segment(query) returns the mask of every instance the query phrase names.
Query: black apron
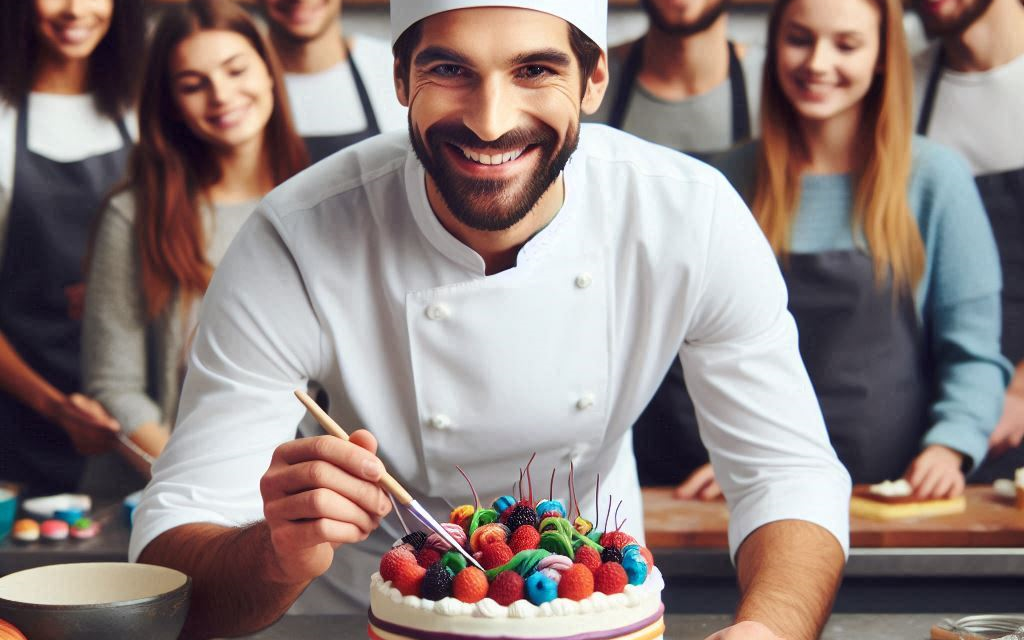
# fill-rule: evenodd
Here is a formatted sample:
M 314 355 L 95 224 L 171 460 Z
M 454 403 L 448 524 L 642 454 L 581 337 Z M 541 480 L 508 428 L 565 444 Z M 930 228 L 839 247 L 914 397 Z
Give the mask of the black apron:
M 877 287 L 871 258 L 860 251 L 834 251 L 815 254 L 791 254 L 782 270 L 789 292 L 789 308 L 798 326 L 800 351 L 819 402 L 833 447 L 856 483 L 873 483 L 900 477 L 920 450 L 920 442 L 927 428 L 931 389 L 924 337 L 918 327 L 913 301 L 909 295 L 894 299 L 891 285 Z M 676 484 L 709 459 L 699 438 L 693 406 L 687 393 L 675 397 L 674 415 L 658 414 L 667 427 L 669 419 L 675 430 L 662 434 L 668 442 L 648 443 L 650 451 L 663 450 L 656 469 L 639 468 L 641 478 L 649 484 Z M 682 465 L 673 455 L 682 454 Z
M 697 433 L 692 404 L 686 391 L 680 362 L 675 359 L 660 387 L 633 427 L 634 448 L 641 484 L 646 485 L 676 484 L 698 467 L 707 462 L 707 455 Z M 733 43 L 728 43 L 732 117 L 732 144 L 748 140 L 752 129 L 744 73 Z M 623 127 L 636 80 L 642 62 L 643 42 L 642 38 L 632 45 L 624 64 L 611 110 L 609 125 L 619 129 Z M 696 157 L 704 159 L 711 153 L 693 153 Z
M 1016 365 L 1024 359 L 1024 167 L 1002 172 L 978 175 L 975 180 L 989 219 L 999 252 L 1002 272 L 1002 331 L 1001 344 L 1003 355 Z M 1024 465 L 1024 447 L 1019 447 L 1014 451 L 1008 452 L 999 458 L 987 462 L 968 478 L 972 482 L 989 482 L 1000 477 L 1012 477 L 1014 469 Z M 945 51 L 940 48 L 930 73 L 923 98 L 917 131 L 920 135 L 927 135 L 945 61 Z
M 744 73 L 733 42 L 728 41 L 729 65 L 729 78 L 731 89 L 732 127 L 732 144 L 746 141 L 751 135 L 751 125 Z M 613 127 L 622 130 L 633 93 L 636 79 L 641 67 L 644 40 L 640 39 L 631 46 L 619 78 L 618 88 L 613 100 L 608 124 Z M 690 154 L 698 157 L 710 155 L 708 152 L 703 154 Z
M 303 138 L 312 164 L 317 162 L 341 149 L 367 138 L 379 134 L 380 130 L 366 89 L 351 53 L 347 49 L 347 58 L 367 125 L 365 130 L 342 134 L 318 136 L 307 136 Z
M 28 150 L 28 105 L 26 99 L 17 114 L 14 181 L 6 237 L 6 247 L 0 269 L 0 330 L 25 362 L 63 394 L 80 390 L 80 321 L 70 317 L 66 287 L 84 282 L 83 261 L 93 221 L 107 192 L 123 174 L 132 144 L 123 121 L 116 122 L 125 145 L 118 150 L 73 162 L 54 161 Z M 26 483 L 30 493 L 74 491 L 85 463 L 63 430 L 9 395 L 0 393 L 0 478 Z

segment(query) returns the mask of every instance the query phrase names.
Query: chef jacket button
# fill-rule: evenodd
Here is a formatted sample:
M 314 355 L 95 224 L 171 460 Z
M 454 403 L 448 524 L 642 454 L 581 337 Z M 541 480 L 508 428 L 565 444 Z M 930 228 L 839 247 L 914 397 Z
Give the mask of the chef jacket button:
M 425 311 L 427 317 L 432 320 L 443 320 L 451 316 L 451 311 L 449 307 L 443 303 L 436 303 L 428 305 Z
M 446 414 L 437 414 L 430 417 L 427 423 L 433 428 L 443 430 L 450 428 L 452 423 L 451 419 Z
M 585 410 L 591 407 L 595 402 L 595 398 L 594 394 L 588 392 L 583 394 L 577 401 L 576 406 L 577 410 Z
M 584 289 L 590 286 L 593 282 L 593 278 L 589 272 L 583 272 L 575 277 L 575 286 L 580 289 Z

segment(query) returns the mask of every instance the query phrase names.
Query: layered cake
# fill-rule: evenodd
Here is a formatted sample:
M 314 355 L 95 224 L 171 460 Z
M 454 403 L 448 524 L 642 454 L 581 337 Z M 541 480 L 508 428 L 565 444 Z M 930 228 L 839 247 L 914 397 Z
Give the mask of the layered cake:
M 382 640 L 455 640 L 532 638 L 550 640 L 661 640 L 664 631 L 662 593 L 664 583 L 649 551 L 617 526 L 606 525 L 604 532 L 580 515 L 577 503 L 575 519 L 566 504 L 550 498 L 539 502 L 521 495 L 500 497 L 487 508 L 479 504 L 456 507 L 443 526 L 485 569 L 475 567 L 436 534 L 414 531 L 400 539 L 381 559 L 380 570 L 371 577 L 369 638 Z

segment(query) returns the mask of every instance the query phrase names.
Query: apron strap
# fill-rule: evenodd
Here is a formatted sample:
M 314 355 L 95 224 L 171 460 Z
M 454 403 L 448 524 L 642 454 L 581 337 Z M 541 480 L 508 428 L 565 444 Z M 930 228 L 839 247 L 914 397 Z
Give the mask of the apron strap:
M 380 133 L 380 129 L 367 91 L 360 74 L 349 46 L 345 43 L 346 54 L 356 87 L 362 108 L 367 121 L 367 130 L 375 134 Z
M 620 82 L 613 102 L 609 121 L 609 125 L 617 129 L 623 129 L 625 116 L 630 102 L 636 78 L 641 68 L 644 38 L 640 38 L 632 45 L 626 58 L 619 78 Z
M 732 143 L 736 144 L 751 137 L 751 124 L 745 80 L 744 72 L 739 60 L 734 42 L 728 41 L 729 59 L 729 75 L 731 87 L 732 115 Z
M 923 136 L 927 135 L 934 106 L 935 99 L 937 94 L 942 72 L 945 65 L 945 50 L 940 46 L 938 53 L 930 71 L 923 98 L 921 108 L 917 129 L 917 133 Z

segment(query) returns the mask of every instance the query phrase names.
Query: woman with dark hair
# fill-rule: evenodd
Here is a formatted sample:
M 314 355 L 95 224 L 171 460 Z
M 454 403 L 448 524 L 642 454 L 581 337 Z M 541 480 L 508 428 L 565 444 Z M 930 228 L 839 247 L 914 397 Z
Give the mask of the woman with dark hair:
M 85 388 L 111 412 L 129 438 L 151 454 L 159 454 L 168 437 L 182 381 L 189 338 L 197 320 L 196 311 L 213 272 L 235 234 L 262 196 L 308 164 L 304 143 L 293 130 L 279 64 L 272 50 L 245 11 L 228 0 L 205 0 L 170 9 L 159 20 L 150 46 L 139 108 L 140 138 L 131 160 L 127 186 L 112 197 L 100 221 L 91 256 L 84 320 L 83 353 Z
M 778 258 L 790 293 L 789 307 L 799 329 L 801 353 L 816 390 L 833 447 L 857 484 L 903 478 L 916 499 L 953 498 L 964 492 L 965 473 L 982 462 L 1011 370 L 1000 352 L 1000 270 L 994 238 L 966 163 L 957 153 L 913 134 L 910 67 L 899 0 L 779 0 L 770 19 L 761 112 L 762 139 L 731 151 L 718 164 L 749 203 Z M 710 468 L 703 468 L 683 487 L 694 494 L 715 494 Z
M 93 219 L 107 190 L 121 177 L 132 143 L 126 116 L 132 104 L 144 30 L 141 0 L 27 0 L 0 3 L 0 477 L 25 484 L 29 493 L 75 490 L 86 455 L 112 448 L 118 425 L 96 402 L 80 394 L 80 319 L 83 290 L 82 263 Z

